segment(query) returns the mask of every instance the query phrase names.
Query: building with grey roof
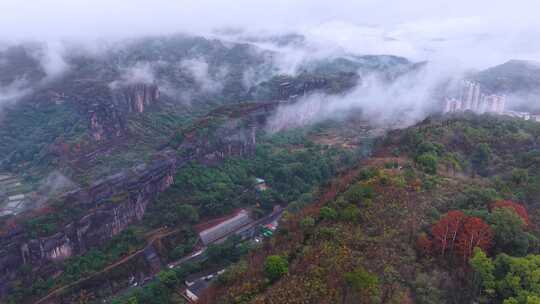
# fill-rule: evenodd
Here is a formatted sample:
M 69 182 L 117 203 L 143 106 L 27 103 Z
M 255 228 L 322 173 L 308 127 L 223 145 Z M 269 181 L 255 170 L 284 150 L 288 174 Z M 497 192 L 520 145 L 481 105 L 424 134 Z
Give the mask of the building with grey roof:
M 253 222 L 246 210 L 242 210 L 235 215 L 235 216 L 220 223 L 212 227 L 207 229 L 200 232 L 199 236 L 201 240 L 205 246 L 225 238 L 240 228 L 252 222 Z

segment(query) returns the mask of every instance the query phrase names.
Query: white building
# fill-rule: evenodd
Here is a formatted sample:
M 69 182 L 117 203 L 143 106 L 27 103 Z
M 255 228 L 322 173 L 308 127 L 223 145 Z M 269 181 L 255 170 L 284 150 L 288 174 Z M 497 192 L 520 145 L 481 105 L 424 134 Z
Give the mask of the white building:
M 467 111 L 471 111 L 479 114 L 490 113 L 503 114 L 505 107 L 505 96 L 493 94 L 489 95 L 481 94 L 480 84 L 469 81 L 465 81 L 459 98 L 447 97 L 445 100 L 444 113 L 450 113 Z

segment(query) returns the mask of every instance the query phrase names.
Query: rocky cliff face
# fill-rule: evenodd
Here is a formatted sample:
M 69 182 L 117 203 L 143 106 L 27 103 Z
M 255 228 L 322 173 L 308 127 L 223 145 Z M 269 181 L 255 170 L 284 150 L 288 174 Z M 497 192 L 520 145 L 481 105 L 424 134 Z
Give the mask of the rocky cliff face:
M 140 83 L 138 84 L 133 84 L 122 87 L 113 91 L 113 103 L 123 110 L 128 113 L 135 112 L 140 113 L 144 113 L 145 107 L 151 104 L 156 103 L 159 98 L 160 94 L 159 88 L 153 84 L 148 84 Z
M 43 298 L 42 304 L 65 304 L 78 303 L 86 301 L 96 301 L 131 287 L 135 284 L 141 284 L 155 275 L 165 266 L 163 262 L 168 255 L 169 250 L 165 248 L 160 248 L 161 238 L 160 240 L 149 244 L 143 249 L 133 255 L 123 263 L 116 265 L 106 271 L 80 281 L 70 289 L 63 292 L 52 294 L 47 298 Z
M 154 104 L 158 101 L 160 94 L 159 88 L 153 84 L 148 84 L 141 83 L 122 86 L 112 89 L 105 94 L 109 96 L 103 101 L 90 104 L 88 111 L 90 123 L 90 129 L 93 137 L 97 142 L 107 138 L 121 137 L 126 131 L 125 126 L 126 116 L 132 113 L 143 113 L 148 105 Z
M 30 240 L 25 230 L 21 228 L 12 230 L 9 234 L 0 238 L 0 291 L 2 295 L 6 294 L 11 281 L 17 277 L 17 270 L 23 265 L 29 265 L 35 271 L 53 274 L 56 270 L 53 262 L 61 261 L 71 256 L 84 253 L 92 247 L 96 247 L 126 229 L 129 225 L 142 219 L 147 206 L 157 195 L 172 184 L 176 163 L 174 159 L 166 159 L 157 162 L 147 168 L 143 167 L 137 168 L 130 172 L 119 174 L 97 183 L 88 189 L 75 191 L 66 195 L 63 199 L 73 205 L 73 208 L 81 208 L 88 210 L 82 218 L 66 225 L 55 234 L 50 236 Z
M 204 163 L 211 163 L 218 162 L 228 157 L 235 156 L 250 156 L 255 152 L 256 140 L 256 134 L 257 126 L 253 124 L 248 124 L 245 126 L 240 126 L 244 123 L 237 120 L 232 120 L 216 130 L 212 137 L 200 137 L 193 140 L 188 140 L 179 147 L 183 154 L 193 159 L 197 159 Z
M 282 100 L 295 99 L 307 94 L 318 92 L 329 94 L 335 94 L 342 93 L 353 88 L 360 80 L 359 74 L 350 72 L 352 73 L 321 74 L 313 73 L 303 73 L 296 76 L 283 76 L 275 77 L 268 81 L 262 83 L 258 86 L 251 88 L 249 95 L 255 100 Z
M 280 103 L 278 102 L 269 102 L 240 106 L 239 109 L 232 109 L 228 108 L 215 111 L 208 116 L 222 122 L 213 128 L 209 126 L 216 123 L 205 120 L 201 121 L 195 124 L 193 128 L 184 132 L 185 138 L 181 144 L 177 146 L 171 146 L 178 151 L 178 153 L 191 159 L 196 159 L 204 163 L 209 163 L 218 162 L 230 156 L 250 156 L 254 154 L 257 142 L 256 138 L 258 130 L 263 132 L 266 125 L 267 119 Z
M 275 109 L 276 103 L 258 104 L 247 109 L 242 108 L 242 112 L 226 113 L 217 113 L 228 117 L 210 134 L 193 135 L 187 139 L 174 151 L 169 147 L 162 151 L 162 159 L 148 166 L 141 165 L 127 172 L 117 174 L 94 184 L 89 188 L 68 193 L 61 199 L 66 205 L 85 210 L 82 217 L 65 225 L 54 234 L 46 237 L 32 238 L 23 227 L 16 227 L 0 238 L 0 297 L 7 295 L 13 281 L 19 277 L 18 269 L 24 265 L 30 266 L 34 273 L 40 273 L 44 275 L 53 275 L 58 272 L 58 262 L 75 255 L 83 254 L 93 247 L 98 247 L 111 238 L 124 230 L 130 225 L 142 219 L 147 207 L 159 194 L 172 184 L 175 171 L 188 162 L 195 160 L 205 163 L 215 163 L 231 156 L 248 156 L 254 154 L 256 143 L 256 132 L 264 126 L 267 116 Z M 142 90 L 142 95 L 130 95 L 123 100 L 137 106 L 138 101 L 156 92 Z

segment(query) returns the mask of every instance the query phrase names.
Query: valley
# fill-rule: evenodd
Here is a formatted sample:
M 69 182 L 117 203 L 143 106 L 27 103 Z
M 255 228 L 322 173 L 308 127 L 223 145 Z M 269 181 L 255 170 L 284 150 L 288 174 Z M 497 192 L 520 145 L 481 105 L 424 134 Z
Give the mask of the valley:
M 176 34 L 124 40 L 93 51 L 77 45 L 67 45 L 63 72 L 50 76 L 46 69 L 47 44 L 34 44 L 0 47 L 0 93 L 15 87 L 18 95 L 0 108 L 0 303 L 78 303 L 436 303 L 533 303 L 540 298 L 534 278 L 538 271 L 539 235 L 538 222 L 540 123 L 500 114 L 536 111 L 534 89 L 539 71 L 532 62 L 516 61 L 462 75 L 433 72 L 432 63 L 390 55 L 362 55 L 346 52 L 305 55 L 314 47 L 301 36 L 286 36 L 264 40 Z M 282 63 L 296 52 L 304 54 L 300 61 Z

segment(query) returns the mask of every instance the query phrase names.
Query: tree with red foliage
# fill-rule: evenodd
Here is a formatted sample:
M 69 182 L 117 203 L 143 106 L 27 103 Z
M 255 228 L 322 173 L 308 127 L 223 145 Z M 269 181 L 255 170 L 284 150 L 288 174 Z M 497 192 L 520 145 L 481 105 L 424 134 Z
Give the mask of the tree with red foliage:
M 529 221 L 528 213 L 525 207 L 522 205 L 509 200 L 499 200 L 501 201 L 497 201 L 493 204 L 492 209 L 499 208 L 506 208 L 513 209 L 516 213 L 518 215 L 522 218 L 526 226 L 528 226 L 530 222 Z
M 481 248 L 484 252 L 488 251 L 492 244 L 493 236 L 494 234 L 490 226 L 481 219 L 477 217 L 467 217 L 463 223 L 463 227 L 459 233 L 457 240 L 456 248 L 458 252 L 463 258 L 466 262 L 472 255 L 475 247 Z
M 433 238 L 433 252 L 440 252 L 441 255 L 445 255 L 445 254 L 448 249 L 453 250 L 460 229 L 462 225 L 466 218 L 466 215 L 461 211 L 450 211 L 445 215 L 436 223 L 432 226 L 431 231 Z
M 444 256 L 447 251 L 457 254 L 467 260 L 472 254 L 475 247 L 479 247 L 486 252 L 491 247 L 494 234 L 490 226 L 481 219 L 477 217 L 466 216 L 462 211 L 450 211 L 445 215 L 436 223 L 431 227 L 432 241 L 425 237 L 420 236 L 417 240 L 416 246 L 419 251 L 425 253 L 426 248 L 430 248 L 431 252 L 440 254 Z

